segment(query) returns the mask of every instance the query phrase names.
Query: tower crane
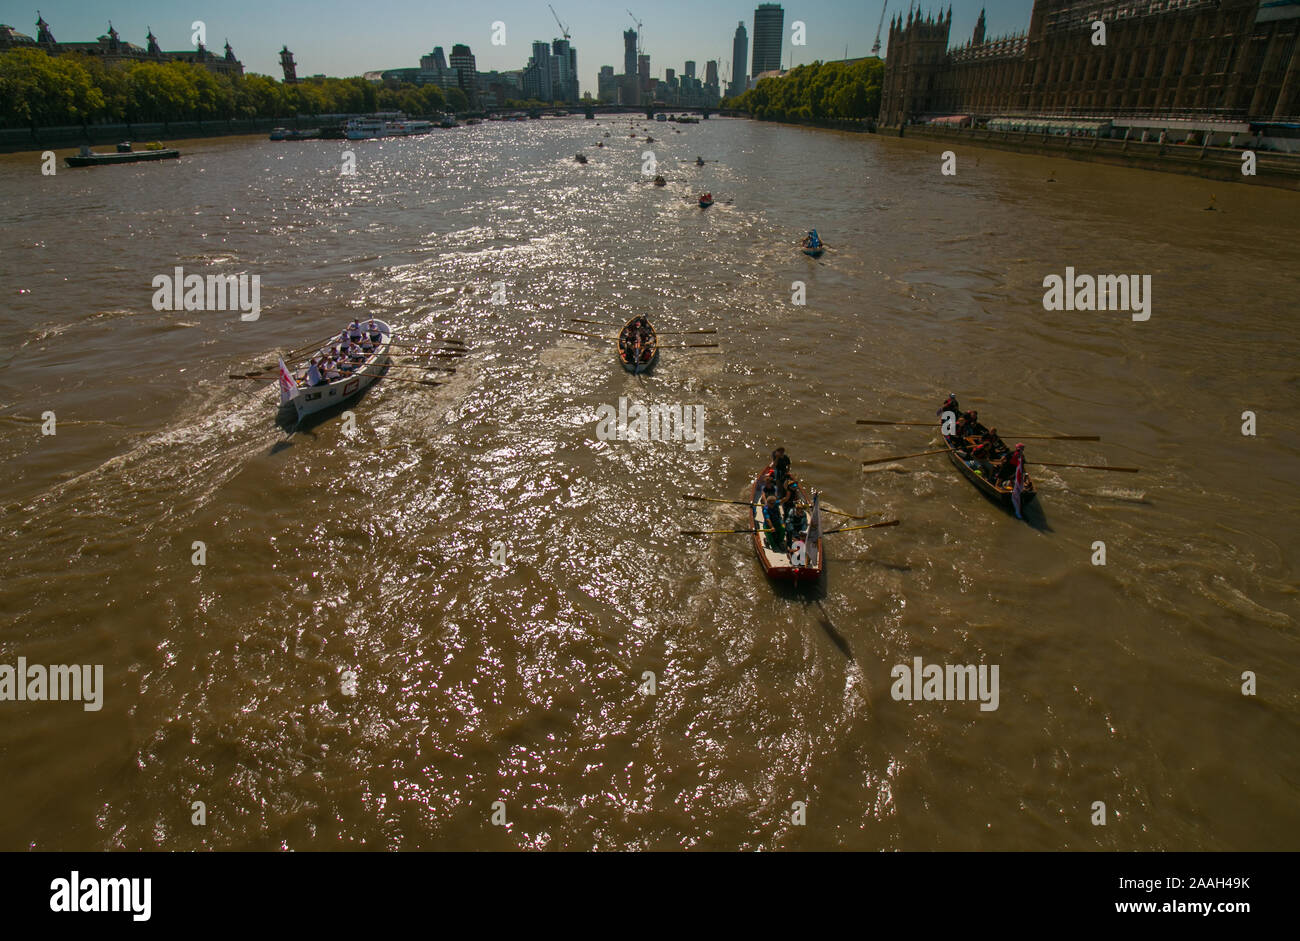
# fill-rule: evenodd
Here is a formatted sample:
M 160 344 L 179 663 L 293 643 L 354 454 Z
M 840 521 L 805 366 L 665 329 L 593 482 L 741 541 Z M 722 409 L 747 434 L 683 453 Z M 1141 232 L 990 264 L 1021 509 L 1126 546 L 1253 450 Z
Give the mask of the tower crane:
M 568 41 L 570 38 L 570 33 L 566 25 L 560 21 L 558 15 L 551 4 L 548 3 L 548 7 L 551 11 L 557 23 L 561 30 L 564 40 Z
M 637 53 L 639 57 L 642 53 L 642 41 L 641 36 L 642 22 L 628 8 L 627 11 L 634 22 L 637 30 Z
M 876 55 L 880 52 L 881 44 L 880 37 L 888 1 L 889 0 L 885 0 L 882 10 L 877 32 L 873 46 L 871 50 L 872 55 Z

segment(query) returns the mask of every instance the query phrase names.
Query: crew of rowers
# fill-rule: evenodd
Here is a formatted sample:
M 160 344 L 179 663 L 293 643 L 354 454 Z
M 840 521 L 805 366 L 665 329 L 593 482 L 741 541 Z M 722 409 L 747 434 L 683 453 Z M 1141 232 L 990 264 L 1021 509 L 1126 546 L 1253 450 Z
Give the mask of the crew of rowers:
M 312 357 L 305 370 L 300 372 L 297 377 L 300 385 L 318 386 L 346 377 L 360 368 L 381 342 L 383 338 L 382 328 L 372 319 L 363 325 L 355 319 L 325 348 Z
M 619 347 L 620 355 L 626 362 L 633 363 L 646 362 L 653 358 L 655 347 L 653 340 L 653 333 L 647 320 L 643 317 L 637 317 L 628 324 L 621 333 L 619 339 Z
M 789 553 L 793 551 L 795 542 L 806 536 L 809 522 L 802 499 L 804 495 L 797 479 L 790 471 L 790 460 L 783 447 L 779 447 L 772 454 L 772 461 L 762 477 L 761 505 L 768 546 L 772 551 Z
M 951 393 L 937 412 L 941 417 L 950 412 L 956 417 L 955 434 L 951 437 L 958 456 L 983 474 L 985 478 L 1002 488 L 1014 481 L 1017 467 L 1024 462 L 1024 443 L 1017 443 L 1013 449 L 1008 447 L 999 436 L 996 428 L 988 428 L 979 422 L 977 410 L 961 411 L 955 395 Z

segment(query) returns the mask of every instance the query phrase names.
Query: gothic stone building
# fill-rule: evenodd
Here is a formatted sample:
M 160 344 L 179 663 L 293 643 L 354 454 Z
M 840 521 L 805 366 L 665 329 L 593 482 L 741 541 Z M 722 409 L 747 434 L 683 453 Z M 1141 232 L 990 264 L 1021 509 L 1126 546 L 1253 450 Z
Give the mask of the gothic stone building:
M 1273 121 L 1300 116 L 1300 0 L 1035 0 L 1028 32 L 996 39 L 986 39 L 983 10 L 970 42 L 950 50 L 951 9 L 937 16 L 914 13 L 891 21 L 879 122 L 894 125 L 928 116 L 962 114 L 984 117 L 1003 115 L 1082 116 L 1109 117 L 1147 115 L 1240 121 Z M 1094 44 L 1096 20 L 1105 24 L 1105 44 Z
M 108 33 L 99 37 L 95 42 L 57 42 L 53 36 L 48 23 L 38 14 L 38 34 L 36 39 L 16 31 L 13 27 L 0 24 L 0 52 L 25 48 L 41 50 L 52 56 L 71 53 L 93 56 L 110 65 L 140 61 L 186 61 L 219 74 L 242 75 L 244 70 L 227 41 L 224 57 L 219 57 L 200 44 L 196 49 L 170 52 L 162 51 L 150 29 L 147 38 L 148 46 L 143 48 L 129 42 L 122 41 L 110 21 Z

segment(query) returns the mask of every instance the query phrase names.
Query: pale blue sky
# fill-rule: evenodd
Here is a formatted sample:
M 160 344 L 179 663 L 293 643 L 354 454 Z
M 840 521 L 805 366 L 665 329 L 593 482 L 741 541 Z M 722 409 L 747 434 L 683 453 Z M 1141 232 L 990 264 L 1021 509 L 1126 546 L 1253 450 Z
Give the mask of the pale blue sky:
M 523 68 L 533 41 L 555 39 L 560 33 L 545 0 L 486 0 L 469 4 L 411 0 L 163 0 L 0 0 L 0 21 L 34 37 L 36 12 L 39 8 L 59 41 L 90 41 L 105 32 L 110 18 L 123 39 L 142 45 L 150 25 L 165 50 L 190 48 L 191 22 L 202 19 L 207 27 L 209 48 L 219 52 L 227 37 L 247 70 L 280 77 L 277 52 L 286 42 L 295 55 L 300 76 L 321 73 L 343 77 L 374 69 L 418 66 L 419 57 L 440 44 L 448 54 L 457 41 L 470 45 L 481 70 Z M 665 66 L 681 71 L 687 58 L 697 61 L 697 75 L 703 77 L 705 60 L 716 58 L 724 78 L 728 73 L 733 35 L 738 21 L 744 21 L 752 45 L 754 2 L 679 0 L 607 0 L 551 0 L 577 48 L 581 87 L 594 93 L 597 72 L 602 64 L 622 72 L 622 32 L 633 25 L 628 7 L 641 18 L 643 47 L 651 56 L 652 75 L 662 77 Z M 880 0 L 793 0 L 785 3 L 785 65 L 842 57 L 869 55 L 881 11 Z M 1026 29 L 1033 0 L 961 0 L 952 4 L 954 42 L 969 38 L 982 5 L 987 7 L 991 35 Z M 791 46 L 790 25 L 800 19 L 807 25 L 807 45 Z M 506 23 L 506 46 L 491 46 L 492 22 Z M 890 14 L 908 9 L 905 0 L 890 0 Z M 928 11 L 948 8 L 936 3 L 923 6 Z

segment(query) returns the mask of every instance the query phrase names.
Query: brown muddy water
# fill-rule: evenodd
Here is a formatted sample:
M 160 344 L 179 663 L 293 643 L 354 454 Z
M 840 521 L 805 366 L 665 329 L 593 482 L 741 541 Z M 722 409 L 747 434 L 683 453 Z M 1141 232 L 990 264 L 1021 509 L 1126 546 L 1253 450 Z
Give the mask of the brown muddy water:
M 988 151 L 959 152 L 956 177 L 940 174 L 941 145 L 717 119 L 686 127 L 647 123 L 633 141 L 627 118 L 491 123 L 404 140 L 357 142 L 194 141 L 175 162 L 40 173 L 39 154 L 0 157 L 1 450 L 5 463 L 0 664 L 103 664 L 102 710 L 71 702 L 0 701 L 0 849 L 1300 849 L 1296 483 L 1300 476 L 1296 310 L 1300 194 Z M 266 385 L 226 380 L 368 314 L 408 332 L 459 335 L 472 349 L 445 386 L 382 381 L 348 410 L 294 431 Z M 831 508 L 902 525 L 829 537 L 825 583 L 797 594 L 767 584 L 745 535 L 681 538 L 677 530 L 739 527 L 743 508 L 679 500 L 684 491 L 739 501 L 777 442 Z M 927 420 L 950 390 L 1009 437 L 1048 433 L 1101 434 L 1102 443 L 1028 441 L 1030 460 L 1140 466 L 1140 474 L 1034 467 L 1040 503 L 1024 523 L 986 500 L 939 455 L 862 468 L 862 460 L 933 449 L 931 429 L 857 426 L 855 418 Z M 717 326 L 719 349 L 666 350 L 648 378 L 617 369 L 610 344 L 559 333 L 575 317 L 619 323 L 640 312 L 665 331 Z M 1152 276 L 1150 320 L 1115 311 L 1045 311 L 1043 278 L 1066 270 Z M 155 311 L 151 281 L 181 265 L 187 273 L 260 275 L 260 318 L 229 311 Z M 891 667 L 922 662 L 999 667 L 998 709 L 970 701 L 896 701 Z M 704 442 L 599 440 L 596 410 L 620 402 L 703 407 Z M 816 263 L 796 251 L 800 230 L 815 225 L 832 250 Z M 647 149 L 668 183 L 655 189 L 640 174 Z M 355 152 L 356 175 L 340 174 L 342 151 Z

